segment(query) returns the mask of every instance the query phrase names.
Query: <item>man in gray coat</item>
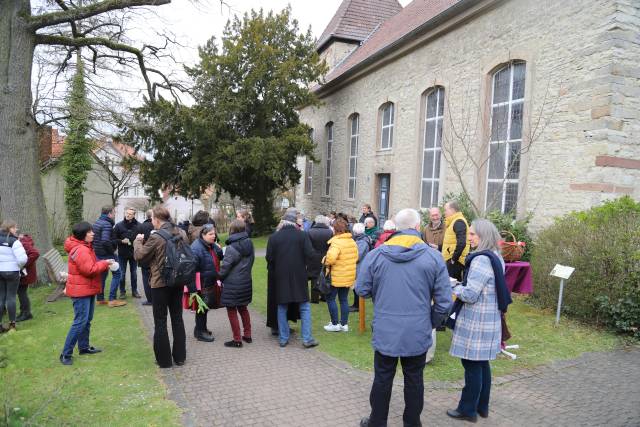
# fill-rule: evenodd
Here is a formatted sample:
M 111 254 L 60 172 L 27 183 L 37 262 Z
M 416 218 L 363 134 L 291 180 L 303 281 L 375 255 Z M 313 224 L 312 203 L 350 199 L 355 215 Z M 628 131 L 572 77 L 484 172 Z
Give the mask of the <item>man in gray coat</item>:
M 383 244 L 369 253 L 361 265 L 355 289 L 359 297 L 372 298 L 374 308 L 372 345 L 374 349 L 374 365 L 375 375 L 370 394 L 371 412 L 370 417 L 361 419 L 360 426 L 386 426 L 393 381 L 399 358 L 403 369 L 405 409 L 403 419 L 404 426 L 421 426 L 420 415 L 423 408 L 424 394 L 423 373 L 427 351 L 431 345 L 433 328 L 442 324 L 452 303 L 452 293 L 448 272 L 441 254 L 421 241 L 420 216 L 414 209 L 403 209 L 396 215 L 395 220 L 398 232 Z

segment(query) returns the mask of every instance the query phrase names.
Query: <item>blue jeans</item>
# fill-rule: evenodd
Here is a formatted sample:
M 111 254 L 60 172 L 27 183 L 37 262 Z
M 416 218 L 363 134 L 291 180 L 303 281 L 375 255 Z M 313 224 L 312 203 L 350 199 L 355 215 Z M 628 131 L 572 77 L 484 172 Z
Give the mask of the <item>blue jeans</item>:
M 109 301 L 116 300 L 118 288 L 121 278 L 121 269 L 116 270 L 118 271 L 112 272 L 112 276 L 110 286 L 109 297 Z M 101 286 L 102 292 L 96 298 L 100 301 L 104 299 L 104 292 L 106 281 L 109 271 L 108 269 L 106 272 L 102 273 L 101 280 Z M 97 256 L 97 260 L 107 260 L 111 259 L 115 260 L 115 258 L 112 254 L 107 256 Z
M 311 306 L 308 301 L 299 303 L 301 322 L 301 330 L 303 342 L 307 343 L 313 340 L 311 329 Z M 282 343 L 289 341 L 289 327 L 287 317 L 288 304 L 278 304 L 278 318 L 279 340 Z
M 331 292 L 326 296 L 327 304 L 332 324 L 334 325 L 338 324 L 338 309 L 336 301 L 336 296 L 338 296 L 340 303 L 340 324 L 344 326 L 348 324 L 349 308 L 348 298 L 349 292 L 349 287 L 335 287 L 331 286 Z
M 137 263 L 133 257 L 125 257 L 118 255 L 118 261 L 120 266 L 121 274 L 121 278 L 119 284 L 120 292 L 125 294 L 126 288 L 127 263 L 131 266 L 130 272 L 130 282 L 131 286 L 132 294 L 137 292 Z
M 93 318 L 95 304 L 95 300 L 93 296 L 90 297 L 72 298 L 74 313 L 74 319 L 70 329 L 67 335 L 62 355 L 67 356 L 72 356 L 76 342 L 79 350 L 84 350 L 90 347 L 89 339 L 90 333 L 91 321 Z
M 489 361 L 476 361 L 461 359 L 465 372 L 465 384 L 463 388 L 457 410 L 462 414 L 468 416 L 474 416 L 480 411 L 488 414 L 491 384 L 491 373 Z

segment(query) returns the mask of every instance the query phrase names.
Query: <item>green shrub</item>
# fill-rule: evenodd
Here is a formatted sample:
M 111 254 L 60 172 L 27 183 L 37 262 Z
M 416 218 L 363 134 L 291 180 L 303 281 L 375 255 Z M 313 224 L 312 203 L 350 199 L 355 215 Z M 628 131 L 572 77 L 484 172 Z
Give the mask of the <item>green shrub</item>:
M 575 212 L 556 220 L 555 224 L 541 232 L 537 237 L 531 258 L 535 286 L 532 301 L 542 307 L 556 308 L 559 279 L 548 275 L 555 264 L 569 265 L 576 269 L 565 287 L 562 310 L 566 314 L 587 321 L 611 326 L 620 332 L 637 333 L 640 309 L 640 204 L 628 197 L 624 197 L 583 212 Z

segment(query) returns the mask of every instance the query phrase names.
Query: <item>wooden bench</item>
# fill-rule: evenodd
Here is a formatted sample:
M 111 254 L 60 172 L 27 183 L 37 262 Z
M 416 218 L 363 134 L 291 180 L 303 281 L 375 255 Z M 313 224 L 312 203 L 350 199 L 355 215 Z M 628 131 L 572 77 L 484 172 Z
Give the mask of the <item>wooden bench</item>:
M 64 295 L 64 291 L 68 274 L 68 266 L 67 264 L 56 249 L 51 249 L 42 256 L 44 261 L 49 279 L 57 288 L 47 298 L 47 302 L 54 302 L 60 297 Z

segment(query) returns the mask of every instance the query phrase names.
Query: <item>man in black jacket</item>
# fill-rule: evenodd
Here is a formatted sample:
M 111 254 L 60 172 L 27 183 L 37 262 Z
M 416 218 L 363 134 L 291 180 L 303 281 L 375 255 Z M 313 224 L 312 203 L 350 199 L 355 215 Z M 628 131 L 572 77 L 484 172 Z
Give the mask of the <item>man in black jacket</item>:
M 311 303 L 315 304 L 319 303 L 320 293 L 314 290 L 313 286 L 320 274 L 322 266 L 321 262 L 327 252 L 329 247 L 328 240 L 333 237 L 333 231 L 329 226 L 330 218 L 320 215 L 315 218 L 315 222 L 307 232 L 314 250 L 314 253 L 307 266 L 307 274 L 311 284 Z
M 130 279 L 132 295 L 135 298 L 142 298 L 137 289 L 137 264 L 133 256 L 133 242 L 138 232 L 139 223 L 135 218 L 136 210 L 128 206 L 125 211 L 125 216 L 124 220 L 116 224 L 114 228 L 114 239 L 117 240 L 118 252 L 118 260 L 122 273 L 119 286 L 120 290 L 120 299 L 126 298 L 126 286 L 127 265 L 130 265 Z
M 308 236 L 296 226 L 297 216 L 291 212 L 287 212 L 283 218 L 281 229 L 269 237 L 266 252 L 268 275 L 268 286 L 267 305 L 277 306 L 277 323 L 280 346 L 285 347 L 289 342 L 288 309 L 290 303 L 299 303 L 299 309 L 301 321 L 301 332 L 304 348 L 310 348 L 318 345 L 311 332 L 311 308 L 309 300 L 306 265 L 314 253 Z
M 98 260 L 116 260 L 115 252 L 117 241 L 113 239 L 114 214 L 114 210 L 112 206 L 104 206 L 101 211 L 101 215 L 97 221 L 93 224 L 93 230 L 94 234 L 93 247 Z M 109 294 L 109 307 L 117 307 L 126 305 L 126 301 L 117 301 L 117 292 L 120 281 L 121 273 L 120 269 L 111 272 L 112 276 Z M 107 271 L 101 275 L 102 287 L 102 291 L 97 297 L 97 304 L 107 304 L 104 298 L 105 283 L 109 272 Z
M 141 304 L 147 306 L 152 306 L 152 300 L 150 282 L 150 270 L 148 266 L 140 265 L 142 274 L 143 286 L 145 294 L 146 301 Z M 149 209 L 146 213 L 146 218 L 144 222 L 139 225 L 138 229 L 138 233 L 144 235 L 143 244 L 148 240 L 150 235 L 154 228 L 152 221 L 153 210 Z
M 377 227 L 378 223 L 378 219 L 372 211 L 371 206 L 370 204 L 364 204 L 362 207 L 362 214 L 358 222 L 363 223 L 365 223 L 365 219 L 370 217 L 374 219 L 374 227 Z

